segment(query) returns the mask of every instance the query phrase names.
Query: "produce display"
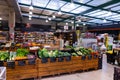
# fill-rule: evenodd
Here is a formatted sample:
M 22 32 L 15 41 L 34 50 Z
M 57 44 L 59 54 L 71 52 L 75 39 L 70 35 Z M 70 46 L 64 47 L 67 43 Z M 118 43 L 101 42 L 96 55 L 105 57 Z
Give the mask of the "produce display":
M 15 60 L 26 59 L 27 59 L 27 54 L 30 52 L 26 49 L 17 49 L 16 53 L 17 51 Z
M 7 51 L 0 51 L 0 60 L 3 61 L 7 60 L 9 57 L 9 55 Z

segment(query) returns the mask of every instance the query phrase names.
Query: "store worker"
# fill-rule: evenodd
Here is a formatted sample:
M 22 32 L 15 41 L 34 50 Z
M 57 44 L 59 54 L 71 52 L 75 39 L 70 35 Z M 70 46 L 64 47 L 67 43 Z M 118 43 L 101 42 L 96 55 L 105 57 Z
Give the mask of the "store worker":
M 107 52 L 107 62 L 111 64 L 115 64 L 115 61 L 116 54 L 115 50 L 113 54 L 113 49 L 116 48 L 116 45 L 114 41 L 112 45 L 108 45 Z

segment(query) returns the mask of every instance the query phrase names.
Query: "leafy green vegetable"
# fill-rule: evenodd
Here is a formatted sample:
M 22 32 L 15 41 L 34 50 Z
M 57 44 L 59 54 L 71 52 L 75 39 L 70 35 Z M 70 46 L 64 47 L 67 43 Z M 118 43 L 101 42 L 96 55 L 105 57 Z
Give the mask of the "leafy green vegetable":
M 75 53 L 72 53 L 72 56 L 79 56 Z
M 0 51 L 0 60 L 2 60 L 3 61 L 8 59 L 9 57 L 9 56 L 8 52 L 2 51 Z
M 44 48 L 43 49 L 38 51 L 38 54 L 40 58 L 42 58 L 49 57 L 48 50 Z
M 30 52 L 26 49 L 17 49 L 17 54 L 15 55 L 21 57 L 28 56 L 26 55 Z

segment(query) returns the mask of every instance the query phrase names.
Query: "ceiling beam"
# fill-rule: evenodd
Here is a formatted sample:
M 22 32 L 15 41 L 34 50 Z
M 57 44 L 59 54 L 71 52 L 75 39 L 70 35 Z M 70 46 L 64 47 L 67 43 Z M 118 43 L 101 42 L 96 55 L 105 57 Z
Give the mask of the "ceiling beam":
M 93 17 L 87 15 L 77 14 L 64 11 L 60 11 L 63 13 L 68 14 L 75 16 L 79 16 L 79 15 L 90 18 L 98 19 L 103 20 L 103 18 L 99 18 Z M 58 12 L 58 10 L 48 8 L 40 7 L 34 5 L 33 7 L 39 9 L 49 10 L 53 11 Z M 31 5 L 20 3 L 18 4 L 21 6 L 29 6 Z M 105 20 L 110 21 L 117 22 L 117 21 L 107 19 Z
M 43 16 L 48 16 L 48 18 L 53 16 L 49 15 L 41 14 L 37 13 L 33 13 L 34 15 Z M 21 12 L 24 13 L 28 13 L 30 12 L 24 11 Z M 63 19 L 64 18 L 58 17 L 55 18 Z M 65 19 L 66 19 L 66 18 L 65 17 Z
M 120 2 L 120 0 L 113 0 L 111 1 L 110 1 L 101 5 L 100 5 L 96 7 L 92 7 L 92 9 L 90 9 L 81 13 L 81 14 L 85 14 L 91 12 L 91 11 L 95 11 L 95 10 L 99 9 L 107 11 L 109 11 L 108 9 L 104 9 L 102 8 L 116 3 Z M 111 11 L 112 12 L 120 14 L 120 12 L 115 11 Z

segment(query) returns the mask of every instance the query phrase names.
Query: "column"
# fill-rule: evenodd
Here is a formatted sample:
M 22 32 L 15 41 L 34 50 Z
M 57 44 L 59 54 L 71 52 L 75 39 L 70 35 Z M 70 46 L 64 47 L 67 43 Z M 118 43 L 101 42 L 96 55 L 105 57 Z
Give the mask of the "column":
M 14 9 L 11 8 L 9 11 L 9 19 L 8 23 L 9 27 L 9 33 L 11 42 L 14 42 L 14 33 L 15 21 L 15 13 Z

